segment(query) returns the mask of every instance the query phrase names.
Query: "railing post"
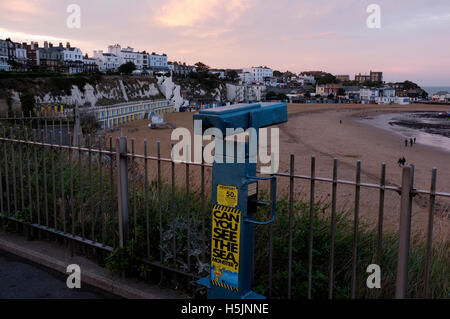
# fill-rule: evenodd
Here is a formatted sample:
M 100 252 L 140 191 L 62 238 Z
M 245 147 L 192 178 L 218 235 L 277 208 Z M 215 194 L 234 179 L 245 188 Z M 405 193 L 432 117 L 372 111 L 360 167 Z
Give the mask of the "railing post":
M 403 168 L 402 177 L 400 212 L 399 235 L 399 241 L 398 260 L 397 269 L 396 292 L 396 299 L 403 299 L 407 298 L 408 280 L 408 266 L 410 242 L 411 225 L 412 203 L 412 195 L 414 176 L 414 166 L 411 165 Z
M 119 246 L 124 247 L 129 239 L 129 225 L 128 202 L 129 198 L 128 193 L 128 159 L 125 155 L 127 152 L 127 141 L 126 137 L 121 137 L 117 139 L 116 146 L 117 158 L 118 194 L 118 207 L 119 241 Z

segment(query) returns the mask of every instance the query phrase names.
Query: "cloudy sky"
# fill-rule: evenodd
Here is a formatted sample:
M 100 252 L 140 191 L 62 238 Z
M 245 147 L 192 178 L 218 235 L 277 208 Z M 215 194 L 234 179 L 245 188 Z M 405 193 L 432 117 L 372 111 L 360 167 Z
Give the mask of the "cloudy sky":
M 200 61 L 217 68 L 240 68 L 250 66 L 266 65 L 282 71 L 322 70 L 337 74 L 367 73 L 371 70 L 384 72 L 385 80 L 390 81 L 412 80 L 422 85 L 450 86 L 450 0 L 276 0 L 58 0 L 1 0 L 0 5 L 0 38 L 11 37 L 14 41 L 36 40 L 41 43 L 46 39 L 57 43 L 69 41 L 91 55 L 94 49 L 106 49 L 109 44 L 119 43 L 136 49 L 168 54 L 169 60 L 184 61 L 190 64 Z M 381 7 L 381 29 L 371 29 L 367 27 L 367 6 L 374 3 Z M 69 4 L 78 4 L 81 9 L 81 28 L 69 29 L 66 23 L 68 17 L 67 8 Z

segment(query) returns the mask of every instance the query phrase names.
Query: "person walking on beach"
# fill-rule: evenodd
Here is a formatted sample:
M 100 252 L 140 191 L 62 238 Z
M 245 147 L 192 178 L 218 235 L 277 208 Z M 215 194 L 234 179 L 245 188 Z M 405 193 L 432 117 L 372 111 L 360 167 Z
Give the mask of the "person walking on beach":
M 410 145 L 412 148 L 413 144 L 413 140 L 414 139 L 410 138 Z
M 414 144 L 416 144 L 416 137 L 414 137 Z
M 402 165 L 403 167 L 406 163 L 406 160 L 404 156 L 402 159 Z
M 405 139 L 405 147 L 409 146 L 408 145 L 408 141 L 409 140 Z

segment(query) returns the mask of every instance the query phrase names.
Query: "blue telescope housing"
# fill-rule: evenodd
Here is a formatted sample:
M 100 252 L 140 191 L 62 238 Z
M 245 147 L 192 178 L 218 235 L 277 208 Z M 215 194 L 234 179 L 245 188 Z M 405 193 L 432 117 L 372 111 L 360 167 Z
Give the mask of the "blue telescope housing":
M 222 107 L 202 110 L 193 116 L 194 120 L 202 120 L 202 126 L 204 131 L 209 128 L 215 127 L 221 130 L 224 136 L 226 136 L 226 128 L 242 128 L 244 131 L 251 127 L 257 129 L 281 123 L 287 122 L 287 107 L 286 103 L 258 103 L 256 104 L 238 104 Z
M 211 216 L 212 222 L 210 275 L 196 282 L 208 289 L 208 299 L 263 299 L 264 297 L 252 291 L 254 244 L 254 226 L 271 224 L 276 218 L 276 176 L 260 177 L 256 175 L 256 168 L 257 164 L 249 159 L 249 152 L 245 152 L 244 161 L 238 161 L 237 151 L 227 156 L 224 150 L 215 150 L 216 154 L 222 153 L 234 161 L 220 162 L 216 160 L 213 164 L 212 179 L 212 198 L 213 206 Z M 210 128 L 218 128 L 222 133 L 224 138 L 227 134 L 227 129 L 233 129 L 233 135 L 235 130 L 254 128 L 257 133 L 260 128 L 287 122 L 287 103 L 258 103 L 256 104 L 239 104 L 223 107 L 202 110 L 193 116 L 194 120 L 202 120 L 202 132 L 194 132 L 199 134 Z M 259 180 L 271 180 L 272 203 L 263 202 L 258 200 L 258 184 Z M 257 206 L 271 206 L 271 218 L 267 221 L 256 220 Z M 233 141 L 235 148 L 239 142 Z M 244 143 L 248 150 L 248 142 Z

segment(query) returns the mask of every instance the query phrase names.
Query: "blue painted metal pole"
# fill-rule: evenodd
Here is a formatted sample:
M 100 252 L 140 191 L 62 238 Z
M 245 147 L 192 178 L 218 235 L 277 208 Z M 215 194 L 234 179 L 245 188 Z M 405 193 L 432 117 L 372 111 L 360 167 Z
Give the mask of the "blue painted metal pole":
M 276 178 L 274 182 L 273 192 L 272 217 L 267 221 L 255 221 L 256 208 L 262 203 L 257 199 L 258 189 L 258 181 L 270 179 L 275 177 L 256 177 L 256 161 L 251 160 L 249 143 L 255 143 L 250 134 L 250 142 L 241 143 L 234 140 L 232 149 L 222 144 L 223 149 L 215 149 L 215 161 L 213 165 L 212 192 L 213 209 L 211 218 L 212 222 L 211 257 L 210 275 L 199 280 L 198 283 L 208 288 L 208 299 L 261 299 L 266 297 L 256 294 L 252 290 L 254 243 L 254 224 L 265 225 L 272 223 L 275 219 L 276 205 Z M 240 104 L 216 108 L 204 109 L 194 116 L 194 120 L 202 120 L 202 134 L 206 129 L 214 127 L 220 130 L 225 138 L 228 129 L 240 129 L 246 130 L 252 128 L 258 132 L 259 128 L 282 123 L 287 121 L 287 105 L 283 103 L 263 103 L 259 104 Z M 243 148 L 246 154 L 238 154 L 238 150 Z M 256 143 L 258 138 L 256 132 Z

